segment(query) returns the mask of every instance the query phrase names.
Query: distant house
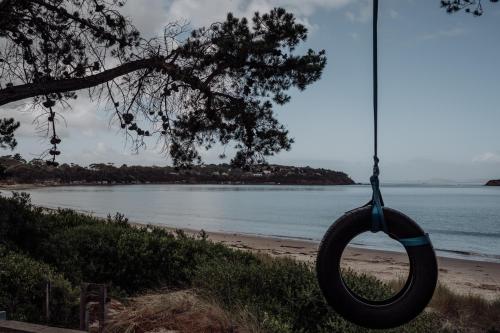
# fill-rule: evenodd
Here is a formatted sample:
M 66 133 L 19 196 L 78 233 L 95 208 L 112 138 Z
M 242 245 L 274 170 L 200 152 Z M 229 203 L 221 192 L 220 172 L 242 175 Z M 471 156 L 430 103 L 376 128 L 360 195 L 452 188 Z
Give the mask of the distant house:
M 261 173 L 253 173 L 253 176 L 256 177 L 261 177 L 264 175 Z
M 264 175 L 268 175 L 272 174 L 272 171 L 270 170 L 264 170 L 263 173 Z

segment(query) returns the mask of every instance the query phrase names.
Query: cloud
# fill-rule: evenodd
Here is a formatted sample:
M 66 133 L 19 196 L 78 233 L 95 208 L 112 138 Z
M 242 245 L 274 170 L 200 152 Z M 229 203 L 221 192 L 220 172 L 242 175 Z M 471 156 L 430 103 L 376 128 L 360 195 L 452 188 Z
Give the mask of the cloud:
M 466 31 L 466 30 L 460 27 L 455 27 L 447 29 L 441 30 L 440 30 L 430 33 L 425 34 L 420 37 L 421 40 L 432 40 L 436 39 L 443 38 L 457 37 L 465 35 Z
M 500 154 L 498 153 L 490 152 L 486 152 L 477 156 L 472 159 L 472 162 L 477 163 L 500 163 Z
M 356 32 L 351 32 L 349 35 L 353 38 L 351 39 L 358 40 L 359 38 L 359 34 Z
M 109 124 L 112 114 L 108 112 L 103 112 L 103 106 L 96 102 L 92 102 L 85 94 L 85 91 L 80 91 L 79 98 L 75 101 L 71 101 L 71 107 L 56 106 L 54 110 L 56 113 L 56 130 L 58 135 L 63 139 L 71 136 L 74 131 L 78 131 L 89 137 L 93 137 L 98 131 L 109 131 Z M 19 103 L 6 105 L 0 109 L 0 116 L 5 117 L 12 117 L 21 124 L 20 128 L 16 132 L 16 136 L 21 137 L 39 137 L 43 136 L 47 127 L 47 114 L 44 110 L 32 108 L 30 102 L 23 101 Z
M 166 165 L 171 160 L 161 152 L 161 147 L 153 147 L 146 150 L 141 150 L 137 153 L 133 153 L 128 148 L 123 146 L 119 149 L 120 143 L 112 141 L 111 142 L 99 141 L 88 148 L 83 149 L 76 154 L 70 151 L 63 151 L 60 160 L 62 162 L 70 162 L 82 165 L 87 165 L 91 163 L 107 163 L 112 162 L 118 165 L 124 164 L 133 165 Z
M 345 13 L 345 16 L 352 22 L 357 22 L 364 23 L 368 22 L 372 20 L 372 14 L 373 6 L 371 1 L 361 1 L 360 5 L 359 6 L 356 11 L 354 11 L 350 10 Z
M 360 2 L 359 0 L 242 0 L 148 0 L 146 5 L 144 0 L 128 0 L 122 12 L 131 19 L 133 23 L 145 37 L 151 37 L 160 34 L 165 26 L 171 22 L 189 22 L 193 28 L 210 25 L 211 23 L 224 20 L 228 12 L 232 12 L 236 17 L 252 17 L 255 12 L 267 12 L 276 7 L 282 7 L 295 14 L 300 22 L 310 27 L 308 17 L 321 10 L 332 10 L 342 8 Z M 363 0 L 359 16 L 363 21 L 368 15 L 365 8 L 370 2 Z M 358 14 L 353 14 L 356 18 Z
M 389 12 L 389 16 L 394 19 L 395 19 L 399 17 L 399 13 L 395 10 L 394 9 L 390 9 Z
M 152 37 L 160 34 L 165 26 L 169 21 L 169 15 L 168 8 L 164 0 L 128 0 L 122 10 L 122 13 L 126 16 L 131 18 L 133 24 L 141 33 L 145 37 Z
M 223 20 L 229 11 L 238 16 L 252 17 L 255 12 L 267 12 L 276 7 L 282 7 L 293 13 L 303 22 L 307 21 L 307 18 L 320 10 L 341 8 L 349 4 L 356 2 L 356 0 L 271 0 L 212 0 L 208 2 L 204 0 L 171 0 L 168 9 L 168 15 L 171 20 L 189 20 L 194 27 L 205 26 L 217 21 Z

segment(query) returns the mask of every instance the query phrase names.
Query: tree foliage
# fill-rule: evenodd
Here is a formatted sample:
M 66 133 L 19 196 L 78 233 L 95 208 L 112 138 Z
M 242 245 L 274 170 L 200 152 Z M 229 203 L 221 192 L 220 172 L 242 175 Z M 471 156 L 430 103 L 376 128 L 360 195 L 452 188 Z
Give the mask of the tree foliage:
M 448 13 L 454 13 L 465 9 L 465 12 L 473 14 L 475 16 L 481 16 L 483 13 L 483 9 L 482 5 L 481 0 L 441 0 L 441 7 L 445 8 Z M 493 3 L 496 3 L 500 0 L 489 0 Z
M 131 22 L 119 12 L 123 2 L 115 0 L 3 0 L 0 4 L 0 64 L 0 105 L 31 98 L 34 106 L 46 112 L 46 123 L 52 146 L 48 153 L 53 156 L 51 164 L 56 166 L 55 157 L 60 154 L 57 146 L 61 139 L 57 136 L 55 122 L 61 109 L 70 105 L 78 90 L 88 88 L 91 98 L 106 102 L 107 108 L 114 111 L 114 119 L 138 148 L 145 144 L 144 137 L 157 136 L 177 166 L 185 166 L 200 160 L 199 148 L 211 148 L 214 144 L 233 145 L 237 151 L 232 163 L 241 166 L 264 161 L 265 157 L 290 147 L 292 142 L 286 129 L 276 120 L 273 105 L 287 103 L 291 98 L 285 92 L 294 86 L 301 90 L 319 79 L 326 62 L 325 51 L 307 50 L 298 55 L 295 48 L 307 38 L 307 29 L 296 21 L 293 15 L 279 8 L 262 15 L 257 13 L 249 20 L 228 14 L 226 21 L 188 32 L 188 26 L 172 23 L 165 28 L 163 37 L 143 39 Z
M 0 120 L 0 148 L 4 149 L 8 148 L 12 149 L 16 148 L 17 142 L 14 137 L 14 132 L 20 127 L 20 123 L 15 121 L 13 118 L 4 118 Z
M 111 163 L 95 163 L 85 167 L 74 164 L 69 165 L 64 163 L 57 168 L 46 166 L 43 160 L 35 159 L 27 162 L 20 156 L 0 156 L 0 182 L 6 183 L 27 184 L 130 184 L 170 183 L 185 184 L 273 184 L 330 185 L 347 185 L 355 183 L 345 173 L 326 169 L 319 169 L 308 167 L 293 167 L 269 164 L 268 165 L 254 166 L 251 172 L 230 166 L 229 164 L 193 166 L 189 169 L 180 169 L 169 166 L 162 167 L 156 166 L 129 166 L 125 165 L 115 166 Z

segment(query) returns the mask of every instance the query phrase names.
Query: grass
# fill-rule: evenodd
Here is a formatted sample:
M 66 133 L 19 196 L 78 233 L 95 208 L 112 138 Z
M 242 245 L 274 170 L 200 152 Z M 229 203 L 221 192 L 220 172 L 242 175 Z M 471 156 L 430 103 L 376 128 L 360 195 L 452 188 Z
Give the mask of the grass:
M 435 292 L 433 298 L 429 307 L 443 318 L 443 325 L 445 329 L 453 330 L 461 332 L 500 332 L 500 297 L 492 302 L 487 301 L 479 296 L 475 295 L 461 295 L 454 293 L 444 285 L 439 284 Z
M 478 295 L 471 294 L 465 295 L 455 293 L 442 283 L 439 282 L 432 299 L 428 306 L 427 311 L 435 313 L 440 317 L 442 330 L 446 332 L 479 332 L 500 333 L 500 297 L 493 301 L 489 301 Z M 406 281 L 402 278 L 387 283 L 387 286 L 395 293 L 401 289 Z
M 230 333 L 236 332 L 245 333 L 259 333 L 258 324 L 253 320 L 249 320 L 249 314 L 237 316 L 230 313 L 217 304 L 215 300 L 204 299 L 191 290 L 185 290 L 158 294 L 152 294 L 140 297 L 132 298 L 126 308 L 114 315 L 108 323 L 105 332 L 108 333 L 141 332 L 155 331 L 161 328 L 168 331 L 199 333 L 211 332 Z

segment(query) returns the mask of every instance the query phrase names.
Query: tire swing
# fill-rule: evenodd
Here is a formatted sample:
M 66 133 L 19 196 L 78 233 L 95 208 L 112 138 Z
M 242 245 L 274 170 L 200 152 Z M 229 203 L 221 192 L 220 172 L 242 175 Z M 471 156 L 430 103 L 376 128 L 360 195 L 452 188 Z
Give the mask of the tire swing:
M 377 151 L 378 129 L 377 118 L 378 114 L 377 105 L 378 101 L 377 46 L 378 0 L 374 0 L 373 17 L 373 42 L 374 118 L 374 159 L 373 174 L 370 178 L 373 193 L 372 200 L 366 205 L 348 212 L 334 222 L 326 233 L 319 248 L 316 265 L 317 276 L 320 288 L 330 306 L 338 313 L 346 319 L 360 326 L 379 329 L 396 327 L 408 322 L 421 313 L 429 302 L 434 292 L 436 286 L 438 273 L 436 257 L 429 236 L 419 226 L 416 222 L 399 211 L 385 207 L 382 198 L 379 186 L 379 162 Z M 369 300 L 356 294 L 345 282 L 342 277 L 340 265 L 342 253 L 351 240 L 358 235 L 367 231 L 376 232 L 382 231 L 403 245 L 409 258 L 410 267 L 407 281 L 399 292 L 388 299 L 380 301 Z

